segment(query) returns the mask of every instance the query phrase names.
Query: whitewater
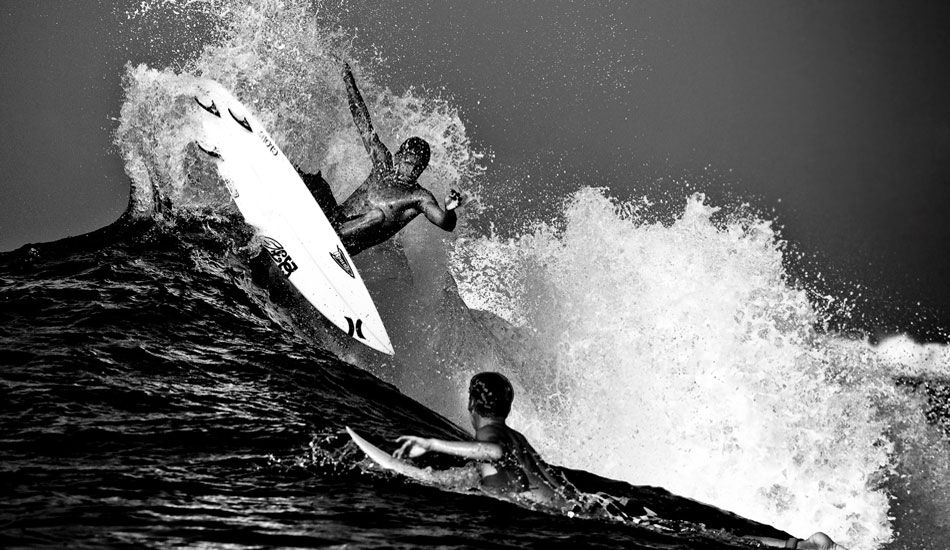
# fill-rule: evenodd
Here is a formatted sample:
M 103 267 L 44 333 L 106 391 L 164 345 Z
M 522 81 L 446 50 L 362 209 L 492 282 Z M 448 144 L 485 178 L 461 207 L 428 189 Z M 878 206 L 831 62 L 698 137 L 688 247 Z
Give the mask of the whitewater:
M 0 257 L 4 461 L 0 535 L 7 546 L 53 546 L 68 541 L 91 547 L 202 545 L 223 546 L 493 546 L 492 532 L 519 546 L 586 545 L 591 547 L 694 548 L 744 547 L 745 542 L 717 532 L 664 533 L 605 522 L 572 520 L 475 495 L 420 487 L 373 470 L 341 435 L 347 423 L 383 443 L 402 433 L 465 437 L 467 379 L 483 370 L 503 371 L 517 387 L 511 425 L 524 432 L 548 462 L 567 468 L 592 490 L 638 495 L 636 487 L 653 486 L 749 518 L 738 530 L 766 525 L 802 537 L 820 529 L 850 548 L 942 549 L 950 511 L 950 352 L 945 344 L 922 344 L 900 334 L 873 344 L 866 336 L 829 329 L 830 314 L 847 317 L 848 297 L 817 293 L 789 274 L 787 246 L 771 221 L 738 205 L 713 204 L 701 193 L 674 197 L 676 215 L 660 217 L 651 201 L 617 198 L 606 180 L 563 197 L 553 219 L 530 219 L 516 232 L 483 231 L 493 207 L 479 199 L 486 186 L 503 185 L 487 166 L 492 153 L 473 144 L 460 113 L 447 99 L 418 90 L 393 92 L 323 5 L 289 1 L 242 2 L 144 2 L 126 14 L 131 20 L 170 17 L 207 40 L 201 54 L 160 67 L 128 65 L 115 144 L 131 182 L 129 208 L 120 221 L 91 235 L 23 248 Z M 261 246 L 241 219 L 213 165 L 196 150 L 193 90 L 197 78 L 217 79 L 254 111 L 291 161 L 306 173 L 321 171 L 340 200 L 362 182 L 371 167 L 347 112 L 338 59 L 349 59 L 382 140 L 391 146 L 414 134 L 430 141 L 433 160 L 419 182 L 439 198 L 459 187 L 469 196 L 454 235 L 415 221 L 393 241 L 355 257 L 397 350 L 393 359 L 349 341 L 278 281 L 256 279 L 250 264 Z M 704 509 L 689 518 L 736 534 L 714 510 Z

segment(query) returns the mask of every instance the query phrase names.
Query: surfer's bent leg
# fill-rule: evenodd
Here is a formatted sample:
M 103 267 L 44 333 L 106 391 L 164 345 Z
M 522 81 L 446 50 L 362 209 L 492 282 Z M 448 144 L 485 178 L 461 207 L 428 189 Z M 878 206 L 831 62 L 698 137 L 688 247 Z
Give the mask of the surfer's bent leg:
M 320 170 L 315 174 L 306 173 L 298 170 L 298 173 L 305 184 L 307 188 L 327 217 L 332 219 L 337 208 L 338 204 L 332 193 L 329 183 L 323 178 Z
M 354 255 L 384 240 L 378 236 L 379 227 L 385 220 L 385 215 L 380 209 L 375 208 L 364 214 L 348 219 L 336 218 L 332 220 L 333 226 L 350 255 Z
M 360 216 L 344 220 L 339 220 L 335 223 L 338 234 L 342 237 L 359 237 L 365 235 L 369 232 L 373 231 L 386 219 L 384 214 L 379 208 L 375 208 Z

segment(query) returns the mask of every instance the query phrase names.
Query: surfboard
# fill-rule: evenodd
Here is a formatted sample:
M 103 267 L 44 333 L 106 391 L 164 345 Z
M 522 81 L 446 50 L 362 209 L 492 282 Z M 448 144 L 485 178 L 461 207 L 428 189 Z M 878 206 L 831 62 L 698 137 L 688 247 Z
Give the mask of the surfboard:
M 446 470 L 424 469 L 418 468 L 392 456 L 374 445 L 359 435 L 349 427 L 344 428 L 358 447 L 377 465 L 381 468 L 436 487 L 445 490 L 466 493 L 480 489 L 480 477 L 474 467 L 451 468 Z M 538 506 L 550 508 L 553 501 L 535 496 L 533 492 L 529 491 L 514 494 L 495 491 L 482 491 L 483 494 L 505 501 L 534 509 Z
M 435 483 L 441 481 L 440 476 L 430 470 L 426 470 L 413 466 L 394 457 L 382 450 L 360 436 L 349 427 L 344 427 L 356 445 L 372 460 L 380 467 L 417 480 L 430 483 Z
M 246 222 L 255 228 L 264 249 L 290 283 L 322 314 L 334 325 L 365 345 L 390 355 L 394 354 L 393 347 L 374 303 L 351 259 L 329 221 L 289 161 L 254 115 L 226 89 L 216 81 L 204 80 L 198 84 L 195 109 L 201 123 L 202 139 L 198 140 L 199 147 L 215 160 L 218 171 Z

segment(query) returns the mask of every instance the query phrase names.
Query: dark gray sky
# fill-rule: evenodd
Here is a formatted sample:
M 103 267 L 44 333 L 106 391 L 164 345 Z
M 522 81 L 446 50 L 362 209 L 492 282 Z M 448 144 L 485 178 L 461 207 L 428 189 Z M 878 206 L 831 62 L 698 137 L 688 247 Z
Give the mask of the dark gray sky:
M 496 154 L 487 180 L 499 186 L 529 172 L 545 188 L 524 190 L 559 197 L 583 183 L 608 187 L 621 199 L 657 190 L 658 181 L 687 180 L 719 200 L 742 198 L 773 212 L 788 239 L 846 279 L 868 285 L 868 297 L 905 305 L 919 301 L 940 316 L 950 312 L 947 203 L 950 196 L 950 49 L 950 4 L 941 1 L 767 0 L 740 2 L 656 1 L 647 2 L 485 1 L 456 2 L 409 0 L 346 8 L 343 21 L 359 28 L 357 43 L 388 57 L 376 80 L 399 91 L 413 85 L 443 94 L 458 106 L 473 139 Z M 0 250 L 85 232 L 113 221 L 124 209 L 129 186 L 110 138 L 121 101 L 120 79 L 124 62 L 166 64 L 193 42 L 167 29 L 159 36 L 131 28 L 108 2 L 0 0 L 0 71 L 4 132 L 0 141 Z M 496 216 L 512 215 L 512 207 L 497 203 Z M 514 197 L 499 190 L 497 201 Z

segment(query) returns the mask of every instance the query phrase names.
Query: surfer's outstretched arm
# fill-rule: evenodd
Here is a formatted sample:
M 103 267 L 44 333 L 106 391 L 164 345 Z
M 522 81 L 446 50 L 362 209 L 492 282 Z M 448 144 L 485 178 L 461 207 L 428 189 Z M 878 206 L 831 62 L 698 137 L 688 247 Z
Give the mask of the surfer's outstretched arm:
M 342 68 L 344 80 L 347 90 L 349 107 L 355 124 L 359 131 L 363 143 L 375 166 L 381 164 L 386 168 L 393 169 L 392 157 L 389 151 L 380 139 L 373 127 L 367 107 L 358 89 L 350 67 L 345 61 Z
M 420 200 L 420 207 L 424 215 L 430 222 L 446 231 L 453 231 L 457 223 L 457 217 L 455 210 L 461 200 L 461 196 L 457 191 L 452 189 L 446 198 L 445 205 L 445 209 L 440 207 L 433 195 L 427 191 L 423 191 Z
M 503 453 L 501 446 L 494 443 L 484 442 L 450 441 L 409 436 L 400 436 L 397 441 L 402 442 L 402 446 L 394 452 L 393 456 L 400 459 L 405 456 L 414 457 L 424 454 L 429 451 L 433 451 L 457 456 L 473 460 L 484 461 L 499 460 Z

